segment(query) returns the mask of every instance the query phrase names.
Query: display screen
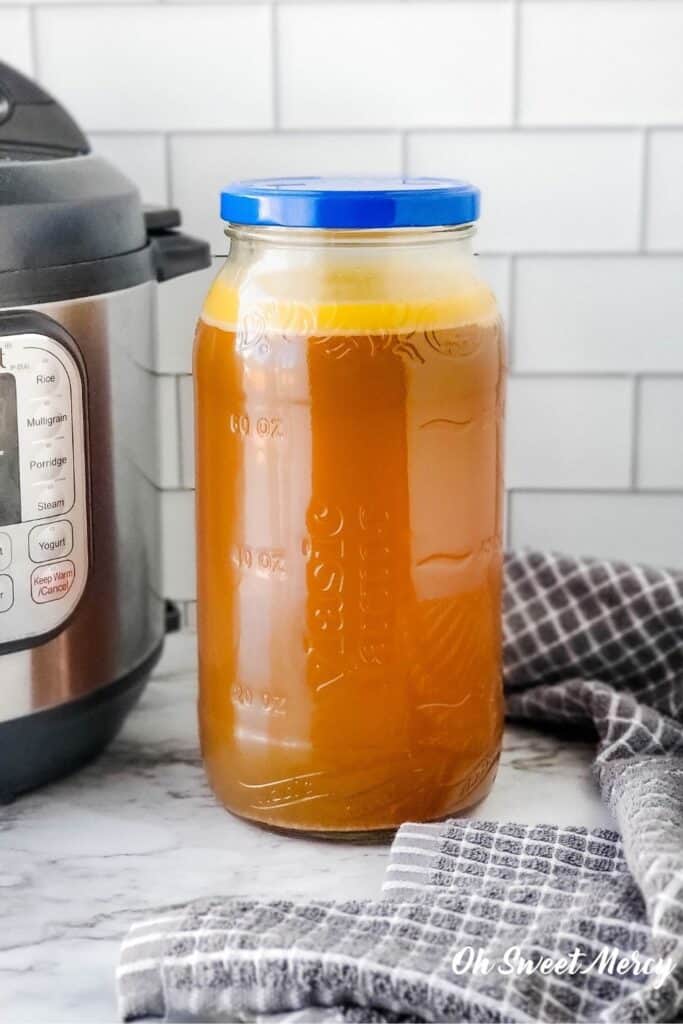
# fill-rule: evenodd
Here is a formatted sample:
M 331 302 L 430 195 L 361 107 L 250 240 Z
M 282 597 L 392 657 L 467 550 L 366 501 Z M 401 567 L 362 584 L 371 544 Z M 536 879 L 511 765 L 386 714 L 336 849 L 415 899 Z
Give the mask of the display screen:
M 0 373 L 0 527 L 21 522 L 20 478 L 16 383 L 13 375 Z

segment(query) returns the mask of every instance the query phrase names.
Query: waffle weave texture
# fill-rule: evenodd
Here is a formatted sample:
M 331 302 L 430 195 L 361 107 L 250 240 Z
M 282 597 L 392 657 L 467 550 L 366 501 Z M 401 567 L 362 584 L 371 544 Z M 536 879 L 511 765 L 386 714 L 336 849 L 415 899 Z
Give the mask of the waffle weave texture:
M 540 725 L 592 731 L 597 740 L 595 774 L 620 832 L 459 819 L 436 824 L 404 824 L 393 842 L 381 898 L 373 901 L 289 901 L 223 897 L 170 910 L 133 926 L 123 944 L 117 976 L 121 1014 L 126 1021 L 154 1015 L 172 1020 L 325 1022 L 440 1021 L 676 1021 L 683 1013 L 683 575 L 617 563 L 521 551 L 505 557 L 505 682 L 508 717 Z M 511 947 L 530 962 L 570 960 L 575 969 L 552 973 L 507 971 Z M 452 966 L 454 954 L 465 957 L 470 949 L 486 959 L 484 971 Z M 644 970 L 647 960 L 661 965 L 661 971 Z M 623 957 L 628 969 L 619 974 L 615 966 Z

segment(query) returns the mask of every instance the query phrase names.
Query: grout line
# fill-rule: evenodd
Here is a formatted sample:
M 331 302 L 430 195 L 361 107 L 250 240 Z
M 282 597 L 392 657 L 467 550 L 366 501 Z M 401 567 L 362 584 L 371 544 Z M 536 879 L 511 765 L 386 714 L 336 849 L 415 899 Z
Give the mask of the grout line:
M 516 334 L 517 288 L 517 257 L 513 254 L 510 256 L 508 290 L 509 296 L 507 313 L 508 317 L 507 331 L 508 363 L 511 373 L 514 373 L 517 345 L 515 334 Z M 515 374 L 515 376 L 523 376 L 523 374 Z
M 190 631 L 189 622 L 189 606 L 191 602 L 188 600 L 182 601 L 181 616 L 181 623 L 180 632 L 185 633 Z
M 137 472 L 142 480 L 151 488 L 155 491 L 157 496 L 161 496 L 174 493 L 182 493 L 185 489 L 180 485 L 168 487 L 163 485 L 156 480 L 153 479 L 139 467 L 137 467 Z
M 161 487 L 156 483 L 150 479 L 146 475 L 142 474 L 145 480 L 161 495 L 179 494 L 190 494 L 195 492 L 195 485 L 188 487 L 183 486 L 171 487 Z
M 680 261 L 683 257 L 683 246 L 678 250 L 650 250 L 645 254 L 636 249 L 626 250 L 526 250 L 478 249 L 475 253 L 476 257 L 503 259 L 514 257 L 519 261 L 544 260 L 570 260 L 576 262 L 582 262 L 588 259 L 605 260 L 636 260 L 641 259 L 646 255 L 648 259 Z M 214 256 L 224 258 L 226 254 L 216 252 Z
M 666 380 L 683 381 L 683 371 L 679 370 L 665 371 L 667 370 L 646 370 L 644 371 L 638 371 L 637 375 L 642 381 L 657 380 Z
M 626 370 L 616 371 L 585 370 L 569 369 L 567 370 L 529 370 L 513 371 L 510 376 L 517 380 L 572 380 L 631 381 L 637 371 Z M 672 379 L 676 374 L 661 374 L 667 379 Z
M 485 257 L 504 257 L 514 255 L 521 259 L 531 260 L 546 259 L 560 259 L 578 261 L 583 261 L 587 259 L 641 259 L 645 255 L 636 248 L 625 250 L 586 249 L 566 250 L 534 249 L 520 250 L 482 249 L 476 254 Z M 683 255 L 683 246 L 676 250 L 647 250 L 647 259 L 671 259 L 680 260 Z
M 152 345 L 150 362 L 151 366 L 143 367 L 147 370 L 152 372 L 155 376 L 163 376 L 159 369 L 161 360 L 160 355 L 160 344 L 161 346 L 160 331 L 159 300 L 159 290 L 157 286 L 155 290 L 154 297 L 151 303 L 151 329 Z M 134 359 L 134 365 L 139 366 L 138 362 Z
M 177 444 L 177 457 L 179 476 L 178 475 L 179 486 L 185 488 L 185 470 L 183 448 L 183 437 L 184 435 L 182 413 L 181 388 L 180 382 L 182 377 L 176 374 L 174 383 L 176 412 L 176 418 L 178 426 L 176 442 Z
M 522 48 L 522 13 L 521 0 L 514 0 L 513 17 L 513 65 L 512 72 L 513 76 L 512 89 L 512 122 L 515 127 L 519 127 L 520 117 L 521 90 Z
M 643 130 L 643 149 L 641 175 L 642 174 L 640 204 L 640 229 L 639 238 L 640 252 L 647 252 L 647 242 L 649 211 L 650 160 L 651 136 L 651 129 L 648 127 Z
M 197 628 L 197 603 L 196 599 L 190 600 L 184 600 L 183 619 L 183 623 L 182 628 L 183 632 L 191 634 L 196 634 Z
M 523 370 L 519 371 L 511 370 L 508 379 L 517 380 L 561 381 L 566 382 L 574 380 L 579 381 L 632 381 L 636 379 L 642 382 L 649 381 L 673 381 L 683 383 L 683 371 L 656 371 L 642 370 L 608 371 L 574 370 Z M 155 371 L 147 371 L 153 373 L 155 377 L 172 376 L 178 379 L 179 386 L 182 381 L 193 378 L 192 372 L 172 373 L 159 373 Z
M 509 493 L 533 495 L 534 494 L 561 495 L 565 496 L 574 494 L 583 496 L 593 494 L 599 495 L 630 496 L 636 497 L 645 495 L 666 498 L 683 498 L 683 487 L 678 485 L 670 487 L 640 487 L 637 492 L 630 489 L 630 484 L 619 487 L 602 487 L 595 485 L 557 485 L 553 486 L 547 485 L 529 486 L 508 484 L 506 489 Z M 144 474 L 141 474 L 147 482 L 153 489 L 161 494 L 189 494 L 195 492 L 196 486 L 161 487 Z
M 166 201 L 169 206 L 173 206 L 172 183 L 172 168 L 171 145 L 171 134 L 166 131 L 163 135 L 164 161 L 164 171 L 166 191 Z
M 277 5 L 285 5 L 294 4 L 302 6 L 322 6 L 336 4 L 361 7 L 374 4 L 387 3 L 387 0 L 271 0 Z M 124 0 L 126 6 L 156 6 L 159 2 L 169 6 L 187 5 L 188 0 Z M 244 6 L 246 0 L 202 0 L 202 6 Z M 76 6 L 89 7 L 87 0 L 67 0 L 59 6 Z M 556 5 L 578 2 L 586 5 L 593 4 L 596 0 L 552 0 Z M 468 0 L 429 0 L 432 4 L 441 5 L 455 5 Z M 397 4 L 419 7 L 421 0 L 393 0 Z M 476 0 L 479 4 L 494 3 L 500 3 L 500 0 Z M 626 0 L 626 2 L 636 5 L 644 0 Z M 544 3 L 548 0 L 526 0 L 530 3 Z M 602 0 L 606 3 L 619 3 L 623 0 Z M 681 0 L 664 0 L 672 5 Z M 40 6 L 42 0 L 28 0 Z
M 40 78 L 40 70 L 38 58 L 38 38 L 36 14 L 36 7 L 30 4 L 27 10 L 29 22 L 29 37 L 33 75 L 39 82 Z
M 524 371 L 513 371 L 510 375 L 512 379 L 526 380 L 567 381 L 603 381 L 610 382 L 615 381 L 626 382 L 632 380 L 636 375 L 645 380 L 657 380 L 683 382 L 683 375 L 678 371 L 668 373 L 664 371 L 656 372 L 645 371 L 641 373 L 637 371 L 616 371 L 564 370 L 541 371 L 528 370 Z
M 541 494 L 551 496 L 566 497 L 570 495 L 584 496 L 595 495 L 605 496 L 609 495 L 618 498 L 622 496 L 631 497 L 649 496 L 663 498 L 683 498 L 683 490 L 680 486 L 668 488 L 643 487 L 636 492 L 629 489 L 628 485 L 621 488 L 615 487 L 583 486 L 521 486 L 517 485 L 509 487 L 510 491 L 516 494 L 535 495 Z
M 336 5 L 340 3 L 344 6 L 363 8 L 373 4 L 386 4 L 389 0 L 270 0 L 276 6 L 287 6 L 291 5 L 317 7 Z M 127 6 L 155 6 L 160 3 L 170 6 L 186 6 L 189 0 L 121 0 Z M 245 6 L 245 0 L 201 0 L 202 6 Z M 90 3 L 86 0 L 64 0 L 59 6 L 84 7 L 89 7 Z M 462 0 L 430 0 L 431 3 L 445 6 L 456 5 Z M 393 0 L 393 2 L 404 5 L 419 7 L 422 0 Z M 500 4 L 500 0 L 477 0 L 478 3 Z M 38 6 L 42 5 L 42 0 L 27 0 Z M 595 0 L 583 0 L 587 3 Z M 642 2 L 642 0 L 633 0 L 633 2 Z M 556 0 L 557 3 L 564 0 Z
M 506 487 L 505 494 L 505 521 L 503 533 L 504 537 L 504 546 L 509 549 L 512 545 L 512 524 L 513 502 L 513 496 L 514 490 L 510 487 Z
M 182 487 L 182 478 L 180 474 L 179 452 L 180 436 L 179 408 L 176 385 L 172 375 L 166 374 L 153 374 L 149 371 L 154 385 L 156 417 L 155 438 L 156 451 L 155 472 L 158 479 L 153 481 L 143 473 L 148 482 L 152 482 L 157 489 L 163 492 L 170 488 L 163 481 L 167 478 L 173 481 L 171 489 Z M 171 389 L 170 395 L 171 409 L 167 408 L 166 381 Z
M 518 133 L 534 135 L 543 134 L 574 135 L 581 134 L 632 135 L 643 131 L 643 124 L 569 124 L 557 123 L 537 125 L 532 124 L 514 125 L 510 122 L 485 124 L 455 122 L 450 124 L 407 123 L 400 126 L 401 130 L 415 134 L 428 135 L 450 134 L 456 137 L 463 133 L 482 134 L 507 134 L 514 135 Z M 284 129 L 291 134 L 314 135 L 325 134 L 338 135 L 363 134 L 392 134 L 398 126 L 384 123 L 351 125 L 347 124 L 335 125 L 318 123 Z M 272 132 L 271 128 L 242 126 L 226 128 L 177 128 L 173 134 L 193 137 L 199 135 L 213 136 L 218 135 L 266 135 Z M 677 132 L 683 130 L 683 120 L 656 126 L 657 131 Z M 51 5 L 52 10 L 57 5 Z
M 509 376 L 517 380 L 559 380 L 566 381 L 574 379 L 578 380 L 623 381 L 630 381 L 636 378 L 642 381 L 672 381 L 683 382 L 683 370 L 617 370 L 613 371 L 603 370 L 531 370 L 511 371 Z M 173 376 L 182 381 L 193 377 L 192 372 L 182 372 L 170 374 L 151 371 L 156 376 Z
M 564 136 L 580 133 L 633 134 L 637 131 L 643 132 L 643 128 L 606 126 L 557 126 L 459 125 L 433 127 L 406 124 L 402 125 L 386 125 L 356 126 L 320 124 L 316 126 L 304 126 L 279 129 L 278 134 L 316 138 L 321 135 L 332 136 L 371 136 L 389 137 L 401 131 L 411 135 L 451 135 L 457 138 L 464 133 L 479 134 L 532 134 L 553 133 Z M 215 138 L 264 137 L 274 134 L 273 128 L 264 127 L 252 128 L 242 126 L 219 128 L 178 128 L 169 130 L 172 137 L 193 139 L 199 137 Z M 94 127 L 88 130 L 99 135 L 124 136 L 134 137 L 140 135 L 159 134 L 159 129 L 151 126 L 140 129 L 121 128 L 105 129 Z M 656 126 L 656 132 L 680 133 L 683 129 L 683 123 L 669 126 Z M 655 131 L 654 127 L 648 126 L 647 131 Z M 50 9 L 54 10 L 58 4 L 53 4 Z
M 280 33 L 279 16 L 276 3 L 270 3 L 271 65 L 271 98 L 273 127 L 276 132 L 280 130 L 281 122 L 280 95 L 281 72 L 280 65 Z
M 632 426 L 631 449 L 631 489 L 638 492 L 639 466 L 639 446 L 641 429 L 642 409 L 642 386 L 640 376 L 635 376 L 633 380 L 633 393 L 631 422 Z

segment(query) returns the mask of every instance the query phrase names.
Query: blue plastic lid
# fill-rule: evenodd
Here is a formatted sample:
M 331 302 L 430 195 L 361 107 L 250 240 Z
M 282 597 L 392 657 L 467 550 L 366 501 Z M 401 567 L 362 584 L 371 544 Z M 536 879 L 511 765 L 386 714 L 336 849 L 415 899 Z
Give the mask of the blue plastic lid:
M 221 192 L 221 218 L 233 224 L 250 225 L 340 229 L 377 229 L 467 224 L 478 219 L 480 194 L 475 186 L 461 180 L 432 178 L 338 178 L 304 177 L 247 180 L 233 183 Z

